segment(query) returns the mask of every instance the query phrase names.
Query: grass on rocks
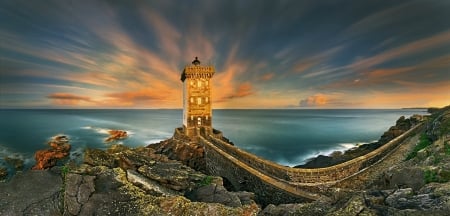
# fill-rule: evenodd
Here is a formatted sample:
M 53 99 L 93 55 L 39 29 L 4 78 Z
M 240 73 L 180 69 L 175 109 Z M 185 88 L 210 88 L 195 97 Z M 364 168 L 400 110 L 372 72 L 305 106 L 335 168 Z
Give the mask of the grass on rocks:
M 431 140 L 429 138 L 426 134 L 422 134 L 417 145 L 414 147 L 413 151 L 408 154 L 406 158 L 406 160 L 409 160 L 416 157 L 418 152 L 419 151 L 423 149 L 432 144 Z

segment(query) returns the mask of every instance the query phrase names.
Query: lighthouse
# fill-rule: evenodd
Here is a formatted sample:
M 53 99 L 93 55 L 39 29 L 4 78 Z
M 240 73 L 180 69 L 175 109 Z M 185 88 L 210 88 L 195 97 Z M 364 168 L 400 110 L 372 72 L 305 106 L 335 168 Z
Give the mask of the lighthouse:
M 201 63 L 196 56 L 191 64 L 185 67 L 181 75 L 181 80 L 183 83 L 183 130 L 185 134 L 190 137 L 196 137 L 200 132 L 212 133 L 212 110 L 211 87 L 211 79 L 216 71 L 212 65 L 201 65 Z

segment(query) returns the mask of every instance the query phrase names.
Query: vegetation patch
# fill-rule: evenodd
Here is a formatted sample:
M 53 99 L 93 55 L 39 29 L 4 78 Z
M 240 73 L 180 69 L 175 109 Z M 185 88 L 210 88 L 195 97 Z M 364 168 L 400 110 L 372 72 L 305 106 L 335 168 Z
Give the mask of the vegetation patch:
M 431 140 L 429 138 L 426 134 L 422 134 L 417 145 L 415 147 L 412 152 L 411 152 L 407 155 L 406 160 L 409 160 L 416 157 L 417 156 L 417 152 L 432 144 Z
M 424 177 L 425 183 L 436 182 L 438 182 L 438 176 L 436 171 L 430 170 L 425 170 L 424 175 Z
M 425 170 L 424 175 L 424 177 L 425 183 L 436 182 L 440 183 L 444 183 L 450 181 L 450 171 L 444 170 L 442 170 L 439 172 L 432 170 Z
M 445 155 L 450 156 L 450 145 L 447 141 L 446 143 L 445 141 L 444 148 Z
M 211 176 L 207 176 L 203 178 L 201 182 L 198 183 L 199 186 L 206 186 L 211 184 L 213 179 L 213 177 Z

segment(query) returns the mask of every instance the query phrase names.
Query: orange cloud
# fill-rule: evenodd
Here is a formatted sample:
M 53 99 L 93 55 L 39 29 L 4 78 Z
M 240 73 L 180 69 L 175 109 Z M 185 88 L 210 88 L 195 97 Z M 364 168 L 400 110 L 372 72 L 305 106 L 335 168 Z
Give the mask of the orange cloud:
M 273 78 L 275 74 L 273 73 L 266 73 L 268 74 L 264 74 L 261 78 L 261 80 L 265 81 L 269 81 L 269 80 L 273 79 Z
M 49 95 L 48 94 L 47 98 L 52 99 L 56 105 L 65 105 L 69 106 L 74 105 L 79 105 L 84 102 L 93 103 L 93 102 L 90 97 L 81 96 L 68 93 L 53 93 Z
M 319 93 L 308 97 L 308 98 L 303 99 L 299 102 L 299 106 L 302 107 L 320 107 L 324 106 L 328 104 L 330 99 L 329 98 L 328 96 Z
M 143 101 L 158 101 L 165 100 L 167 97 L 167 93 L 160 90 L 150 89 L 142 89 L 135 91 L 121 92 L 113 93 L 109 93 L 104 96 L 116 99 L 115 103 L 124 104 L 129 104 L 131 105 L 139 103 Z

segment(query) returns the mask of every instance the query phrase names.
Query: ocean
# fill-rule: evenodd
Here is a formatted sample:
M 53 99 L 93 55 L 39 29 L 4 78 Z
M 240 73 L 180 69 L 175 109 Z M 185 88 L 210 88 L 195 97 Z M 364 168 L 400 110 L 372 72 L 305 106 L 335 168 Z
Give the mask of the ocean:
M 288 166 L 294 166 L 304 163 L 307 159 L 320 154 L 326 155 L 336 150 L 345 150 L 360 144 L 376 141 L 401 116 L 409 117 L 414 114 L 426 114 L 426 110 L 416 109 L 381 110 L 343 109 L 331 110 L 327 109 L 317 110 L 293 109 L 281 110 L 230 110 L 213 110 L 213 127 L 219 130 L 238 147 L 266 159 Z M 61 134 L 68 135 L 72 146 L 71 157 L 76 159 L 86 147 L 106 149 L 111 143 L 104 143 L 108 129 L 117 129 L 126 130 L 130 136 L 126 139 L 115 142 L 133 147 L 149 145 L 171 137 L 175 128 L 182 125 L 182 110 L 137 110 L 133 109 L 127 110 L 103 109 L 99 110 L 69 109 L 41 109 L 37 110 L 0 110 L 0 166 L 7 166 L 4 157 L 20 158 L 25 161 L 26 169 L 34 165 L 34 151 L 41 149 L 48 148 L 47 142 L 55 135 Z

